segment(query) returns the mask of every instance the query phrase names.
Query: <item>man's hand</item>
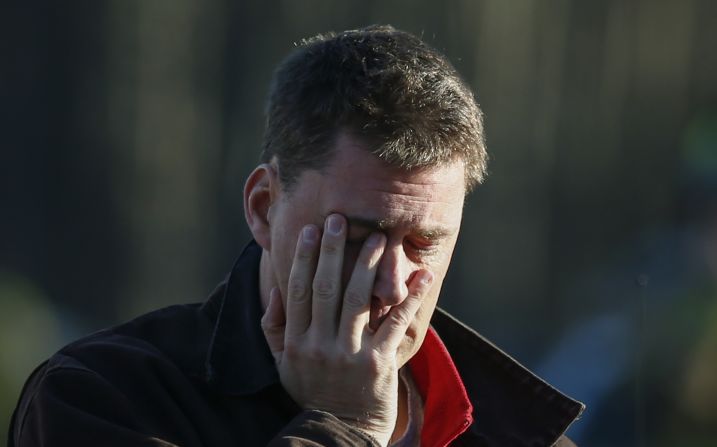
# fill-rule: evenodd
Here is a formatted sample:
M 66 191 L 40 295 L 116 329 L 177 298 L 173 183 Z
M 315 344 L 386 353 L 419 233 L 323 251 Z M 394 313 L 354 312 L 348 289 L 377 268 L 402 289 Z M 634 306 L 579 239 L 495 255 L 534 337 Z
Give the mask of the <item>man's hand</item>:
M 433 278 L 429 271 L 419 270 L 408 285 L 409 293 L 405 300 L 391 309 L 376 331 L 372 331 L 368 326 L 374 278 L 386 243 L 384 234 L 374 233 L 365 242 L 359 254 L 351 278 L 343 291 L 341 281 L 347 226 L 344 216 L 333 214 L 326 221 L 322 239 L 319 244 L 319 229 L 312 225 L 306 226 L 299 237 L 287 289 L 286 312 L 284 311 L 280 292 L 276 288 L 272 290 L 268 307 L 262 321 L 266 338 L 275 357 L 282 384 L 295 401 L 305 408 L 325 411 L 371 435 L 383 445 L 387 445 L 395 426 L 397 414 L 398 380 L 397 349 L 414 317 Z

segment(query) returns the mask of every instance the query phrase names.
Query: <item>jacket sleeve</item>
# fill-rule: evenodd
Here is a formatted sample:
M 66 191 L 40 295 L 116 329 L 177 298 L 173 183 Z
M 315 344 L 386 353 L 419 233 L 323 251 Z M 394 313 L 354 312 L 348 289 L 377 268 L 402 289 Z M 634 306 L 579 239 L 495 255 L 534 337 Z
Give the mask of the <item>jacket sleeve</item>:
M 173 444 L 141 431 L 141 425 L 136 418 L 131 404 L 122 393 L 94 372 L 85 369 L 60 367 L 51 369 L 45 364 L 36 370 L 26 384 L 11 423 L 8 439 L 8 446 L 15 447 L 93 446 L 97 445 L 112 446 L 172 446 Z
M 364 432 L 341 421 L 332 414 L 316 410 L 303 411 L 298 415 L 270 442 L 269 447 L 317 447 L 321 446 L 344 447 L 364 446 L 375 447 L 381 447 L 376 440 Z

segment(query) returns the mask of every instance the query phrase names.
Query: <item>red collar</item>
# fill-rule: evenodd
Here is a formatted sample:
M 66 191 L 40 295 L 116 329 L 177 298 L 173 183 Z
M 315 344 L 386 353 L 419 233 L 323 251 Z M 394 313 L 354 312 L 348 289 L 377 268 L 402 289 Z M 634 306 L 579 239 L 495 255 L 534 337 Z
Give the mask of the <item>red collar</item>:
M 472 412 L 473 408 L 459 374 L 447 349 L 433 328 L 429 328 L 423 343 L 416 355 L 409 362 L 412 375 L 424 403 L 424 417 L 421 435 L 421 445 L 428 447 L 442 447 L 447 445 L 464 432 L 473 422 Z

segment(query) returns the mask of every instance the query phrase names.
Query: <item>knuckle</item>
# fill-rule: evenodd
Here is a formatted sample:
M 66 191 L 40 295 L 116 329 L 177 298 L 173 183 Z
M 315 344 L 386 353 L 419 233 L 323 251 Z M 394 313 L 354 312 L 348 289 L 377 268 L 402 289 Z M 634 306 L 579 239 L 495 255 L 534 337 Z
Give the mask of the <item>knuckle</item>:
M 348 351 L 345 350 L 340 352 L 336 358 L 336 362 L 339 367 L 349 369 L 354 367 L 355 361 L 354 356 Z
M 271 325 L 268 321 L 267 317 L 265 315 L 260 321 L 260 325 L 262 329 L 265 333 L 268 332 L 275 330 L 275 326 Z
M 344 305 L 351 308 L 359 308 L 363 307 L 366 301 L 364 295 L 357 290 L 353 288 L 348 288 L 345 293 L 344 300 Z
M 330 352 L 319 344 L 308 349 L 306 353 L 307 360 L 315 364 L 326 364 L 330 360 L 331 356 Z
M 401 312 L 407 314 L 410 318 L 410 314 L 414 312 L 420 307 L 423 302 L 424 294 L 422 293 L 415 294 L 410 292 L 406 297 L 404 302 L 402 304 L 402 309 L 400 309 Z
M 298 359 L 301 355 L 301 347 L 296 341 L 292 340 L 287 340 L 284 345 L 283 356 L 288 359 L 293 360 Z
M 289 287 L 289 297 L 295 300 L 300 301 L 306 297 L 307 293 L 307 286 L 303 281 L 294 279 L 290 282 Z
M 322 254 L 327 255 L 334 255 L 338 253 L 339 249 L 339 245 L 333 242 L 324 242 L 326 243 L 322 244 L 321 249 Z
M 328 279 L 320 278 L 315 278 L 313 285 L 313 289 L 315 294 L 318 299 L 322 299 L 327 300 L 332 298 L 336 294 L 337 286 L 336 282 Z
M 410 323 L 410 319 L 406 312 L 398 311 L 396 312 L 391 312 L 388 317 L 392 325 L 399 326 L 408 326 Z
M 382 369 L 384 362 L 382 356 L 374 351 L 364 359 L 365 366 L 371 375 L 377 375 Z
M 307 249 L 298 249 L 296 252 L 295 256 L 298 261 L 306 262 L 310 261 L 313 255 L 312 251 Z

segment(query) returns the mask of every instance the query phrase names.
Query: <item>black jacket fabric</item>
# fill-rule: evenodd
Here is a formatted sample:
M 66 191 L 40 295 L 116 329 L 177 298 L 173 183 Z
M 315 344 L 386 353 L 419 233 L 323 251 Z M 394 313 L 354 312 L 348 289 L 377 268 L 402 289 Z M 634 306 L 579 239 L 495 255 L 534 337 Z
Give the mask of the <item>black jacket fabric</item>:
M 234 446 L 342 446 L 375 445 L 373 439 L 321 411 L 302 411 L 282 388 L 260 325 L 261 311 L 258 289 L 258 269 L 261 249 L 252 242 L 243 252 L 230 275 L 203 304 L 179 305 L 158 310 L 116 327 L 101 331 L 66 346 L 36 369 L 26 383 L 11 422 L 8 446 Z M 439 309 L 431 322 L 451 354 L 474 406 L 474 424 L 451 445 L 461 446 L 529 446 L 574 445 L 562 435 L 585 407 L 547 384 L 476 333 Z

